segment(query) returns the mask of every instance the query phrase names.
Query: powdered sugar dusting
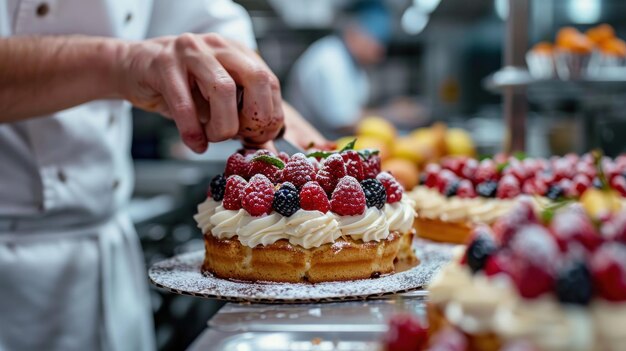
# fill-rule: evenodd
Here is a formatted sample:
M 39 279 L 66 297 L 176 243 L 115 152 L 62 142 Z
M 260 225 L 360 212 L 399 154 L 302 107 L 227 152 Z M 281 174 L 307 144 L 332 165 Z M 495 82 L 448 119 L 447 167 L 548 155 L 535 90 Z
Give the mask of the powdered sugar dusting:
M 269 282 L 246 282 L 221 279 L 210 275 L 204 275 L 199 271 L 204 257 L 204 251 L 200 251 L 176 256 L 170 259 L 157 263 L 150 268 L 149 275 L 151 282 L 157 286 L 178 294 L 233 301 L 241 301 L 261 303 L 288 303 L 321 302 L 355 300 L 379 297 L 385 295 L 410 291 L 423 287 L 428 284 L 436 272 L 451 259 L 454 245 L 434 243 L 418 239 L 416 243 L 416 253 L 421 261 L 419 265 L 403 272 L 383 276 L 379 278 L 342 282 L 332 282 L 312 284 L 277 283 Z

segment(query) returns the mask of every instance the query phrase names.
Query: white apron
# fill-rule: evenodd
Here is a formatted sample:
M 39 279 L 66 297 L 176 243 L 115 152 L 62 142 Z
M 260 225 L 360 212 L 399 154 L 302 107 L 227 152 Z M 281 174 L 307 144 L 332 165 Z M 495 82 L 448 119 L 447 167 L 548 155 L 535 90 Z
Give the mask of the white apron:
M 15 123 L 0 124 L 0 350 L 154 350 L 154 339 L 146 272 L 138 239 L 124 209 L 132 193 L 133 179 L 130 152 L 131 121 L 129 104 L 121 101 L 96 101 L 50 115 Z M 116 37 L 137 40 L 152 36 L 175 34 L 186 32 L 216 32 L 255 47 L 250 21 L 241 7 L 226 0 L 0 0 L 0 36 L 39 34 L 78 34 Z

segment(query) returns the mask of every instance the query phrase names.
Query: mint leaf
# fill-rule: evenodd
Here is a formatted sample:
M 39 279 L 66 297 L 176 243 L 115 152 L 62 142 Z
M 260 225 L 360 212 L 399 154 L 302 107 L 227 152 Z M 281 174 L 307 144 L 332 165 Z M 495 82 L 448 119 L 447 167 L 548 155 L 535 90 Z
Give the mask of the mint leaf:
M 316 151 L 306 154 L 307 157 L 322 158 L 324 159 L 337 152 L 335 151 L 323 151 L 319 150 L 321 151 Z
M 513 155 L 516 159 L 520 160 L 520 161 L 525 159 L 528 158 L 527 154 L 525 152 L 521 151 L 518 151 L 513 154 Z
M 379 150 L 375 149 L 365 149 L 361 150 L 358 150 L 357 153 L 365 160 L 369 159 L 372 155 L 377 155 L 379 154 Z
M 498 164 L 496 169 L 498 173 L 502 173 L 505 168 L 509 165 L 509 163 L 508 161 L 503 163 Z
M 574 202 L 574 200 L 572 199 L 563 199 L 565 200 L 560 200 L 549 205 L 543 208 L 540 214 L 541 220 L 546 224 L 550 223 L 556 212 L 560 209 Z
M 344 146 L 340 151 L 339 149 L 339 153 L 344 152 L 342 151 L 352 150 L 354 149 L 357 139 L 355 138 Z
M 253 158 L 252 161 L 259 161 L 275 166 L 280 169 L 283 169 L 285 166 L 284 162 L 280 159 L 276 157 L 267 155 L 260 155 Z

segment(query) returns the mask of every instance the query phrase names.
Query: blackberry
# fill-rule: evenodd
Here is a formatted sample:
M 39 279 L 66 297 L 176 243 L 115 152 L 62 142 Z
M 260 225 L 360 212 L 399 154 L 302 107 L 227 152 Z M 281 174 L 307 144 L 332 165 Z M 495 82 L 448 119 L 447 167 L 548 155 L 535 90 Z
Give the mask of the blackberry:
M 419 185 L 425 185 L 426 183 L 427 178 L 427 174 L 425 173 L 421 173 L 419 177 Z
M 558 272 L 556 280 L 556 293 L 559 300 L 564 303 L 582 305 L 588 305 L 592 297 L 593 292 L 592 279 L 590 271 L 583 261 L 576 261 L 569 264 Z
M 288 182 L 286 182 L 275 192 L 272 206 L 276 212 L 284 216 L 288 217 L 295 213 L 300 207 L 300 203 L 298 191 L 296 190 L 294 185 Z
M 374 207 L 382 209 L 386 201 L 387 197 L 385 188 L 383 184 L 379 180 L 375 179 L 366 179 L 360 183 L 363 190 L 365 194 L 367 207 Z
M 558 199 L 564 195 L 564 190 L 561 186 L 557 185 L 551 185 L 548 189 L 546 196 L 549 199 L 554 201 Z
M 459 180 L 453 180 L 446 186 L 444 190 L 443 195 L 447 197 L 451 197 L 457 194 L 460 182 Z
M 492 180 L 488 180 L 477 185 L 476 190 L 477 194 L 482 197 L 492 198 L 495 197 L 497 190 L 497 186 L 498 186 L 497 182 Z
M 211 180 L 210 185 L 210 189 L 212 196 L 215 201 L 222 201 L 224 197 L 225 188 L 227 179 L 224 175 L 220 174 L 218 174 Z
M 487 233 L 478 233 L 473 241 L 468 245 L 466 252 L 466 261 L 473 273 L 475 273 L 483 269 L 487 260 L 497 249 L 496 243 L 491 235 Z

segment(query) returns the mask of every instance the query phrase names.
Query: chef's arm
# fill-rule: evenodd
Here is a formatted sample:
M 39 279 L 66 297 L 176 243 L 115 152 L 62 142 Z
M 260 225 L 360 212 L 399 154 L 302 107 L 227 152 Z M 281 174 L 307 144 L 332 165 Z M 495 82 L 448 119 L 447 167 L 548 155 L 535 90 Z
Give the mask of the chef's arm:
M 91 100 L 116 96 L 115 82 L 112 78 L 118 47 L 113 41 L 104 38 L 57 36 L 24 37 L 0 38 L 0 122 L 10 122 L 47 114 L 78 105 Z
M 225 140 L 237 136 L 251 143 L 259 144 L 275 138 L 283 124 L 282 99 L 278 80 L 258 54 L 241 43 L 228 40 L 216 34 L 185 34 L 177 36 L 159 37 L 151 40 L 135 41 L 79 36 L 66 36 L 16 37 L 0 40 L 0 122 L 9 122 L 44 115 L 96 99 L 113 98 L 126 99 L 138 107 L 159 113 L 174 120 L 185 144 L 198 153 L 206 150 L 208 143 Z M 238 107 L 237 86 L 243 89 L 243 103 Z

